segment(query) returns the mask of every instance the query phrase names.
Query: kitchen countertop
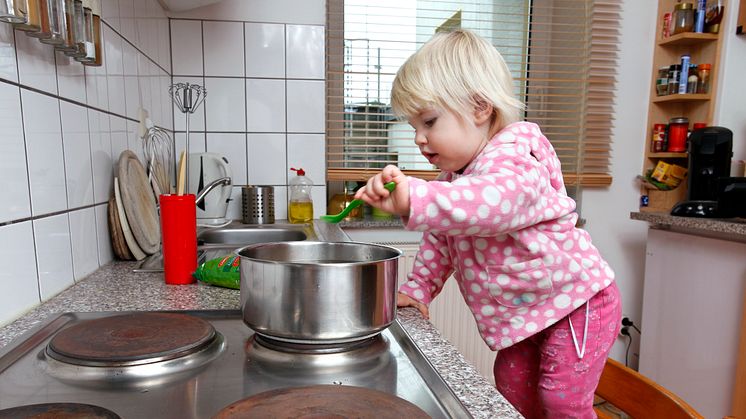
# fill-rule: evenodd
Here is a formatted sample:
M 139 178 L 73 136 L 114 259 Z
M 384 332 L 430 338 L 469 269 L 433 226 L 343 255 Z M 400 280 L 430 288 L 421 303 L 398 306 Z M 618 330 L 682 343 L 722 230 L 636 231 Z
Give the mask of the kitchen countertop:
M 746 219 L 742 218 L 731 218 L 727 219 L 705 218 L 687 217 L 673 216 L 666 212 L 630 212 L 630 218 L 634 220 L 647 221 L 653 228 L 667 230 L 707 237 L 742 242 L 746 242 Z
M 33 309 L 17 320 L 0 329 L 0 347 L 7 345 L 15 338 L 30 330 L 46 318 L 57 313 L 68 312 L 174 310 L 240 309 L 239 291 L 211 286 L 200 283 L 179 286 L 165 285 L 161 273 L 135 273 L 131 270 L 137 266 L 137 262 L 114 262 L 104 266 L 61 293 Z M 415 308 L 404 308 L 397 311 L 399 321 L 420 349 L 475 418 L 521 418 L 520 414 L 499 394 L 493 385 L 479 374 L 448 341 L 443 338 L 430 322 L 422 318 Z M 331 240 L 334 231 L 327 231 L 324 236 Z

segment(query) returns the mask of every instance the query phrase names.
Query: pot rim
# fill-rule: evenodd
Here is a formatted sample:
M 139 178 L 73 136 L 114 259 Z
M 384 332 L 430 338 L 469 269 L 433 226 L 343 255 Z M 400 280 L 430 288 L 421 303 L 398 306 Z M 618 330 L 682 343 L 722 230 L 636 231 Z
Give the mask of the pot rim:
M 402 256 L 403 252 L 395 247 L 372 243 L 349 241 L 282 241 L 278 242 L 270 242 L 254 244 L 249 245 L 236 249 L 235 253 L 242 259 L 254 262 L 287 266 L 307 266 L 311 265 L 318 266 L 353 266 L 362 265 L 399 259 Z M 354 261 L 334 263 L 335 262 L 303 261 L 282 261 L 259 258 L 245 255 L 244 251 L 256 248 L 267 247 L 279 247 L 280 245 L 290 247 L 311 246 L 340 245 L 344 246 L 351 245 L 373 247 L 394 252 L 393 256 L 386 258 L 361 261 Z

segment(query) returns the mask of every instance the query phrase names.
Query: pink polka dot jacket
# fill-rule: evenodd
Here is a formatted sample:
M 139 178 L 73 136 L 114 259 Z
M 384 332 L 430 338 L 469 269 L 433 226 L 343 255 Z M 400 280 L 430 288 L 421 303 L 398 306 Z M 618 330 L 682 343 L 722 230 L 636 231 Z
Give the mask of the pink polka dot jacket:
M 614 273 L 592 244 L 589 233 L 576 227 L 575 201 L 566 194 L 559 161 L 553 148 L 535 123 L 519 122 L 508 126 L 498 133 L 462 173 L 443 172 L 438 180 L 429 182 L 409 177 L 411 207 L 409 216 L 405 218 L 406 228 L 425 232 L 408 281 L 400 287 L 400 292 L 428 305 L 442 289 L 444 283 L 452 274 L 477 322 L 480 333 L 491 349 L 498 350 L 515 344 L 555 323 L 580 306 L 614 280 Z

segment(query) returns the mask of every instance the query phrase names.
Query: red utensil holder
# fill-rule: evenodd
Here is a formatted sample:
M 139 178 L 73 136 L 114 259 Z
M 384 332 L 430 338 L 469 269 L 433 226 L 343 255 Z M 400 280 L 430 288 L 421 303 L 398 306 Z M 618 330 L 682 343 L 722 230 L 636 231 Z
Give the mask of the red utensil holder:
M 163 194 L 159 196 L 162 239 L 162 251 L 165 283 L 177 285 L 195 283 L 196 279 L 192 276 L 197 267 L 196 215 L 195 194 L 180 195 Z

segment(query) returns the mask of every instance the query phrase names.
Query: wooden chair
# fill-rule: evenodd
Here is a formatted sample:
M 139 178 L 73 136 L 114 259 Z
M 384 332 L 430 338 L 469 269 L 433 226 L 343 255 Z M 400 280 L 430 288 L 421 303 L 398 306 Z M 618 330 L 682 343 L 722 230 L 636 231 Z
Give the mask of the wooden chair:
M 595 394 L 633 418 L 658 418 L 677 419 L 704 418 L 682 399 L 670 391 L 643 375 L 610 358 L 609 358 L 602 373 L 598 387 Z M 600 419 L 614 418 L 607 413 L 597 407 L 595 409 Z

